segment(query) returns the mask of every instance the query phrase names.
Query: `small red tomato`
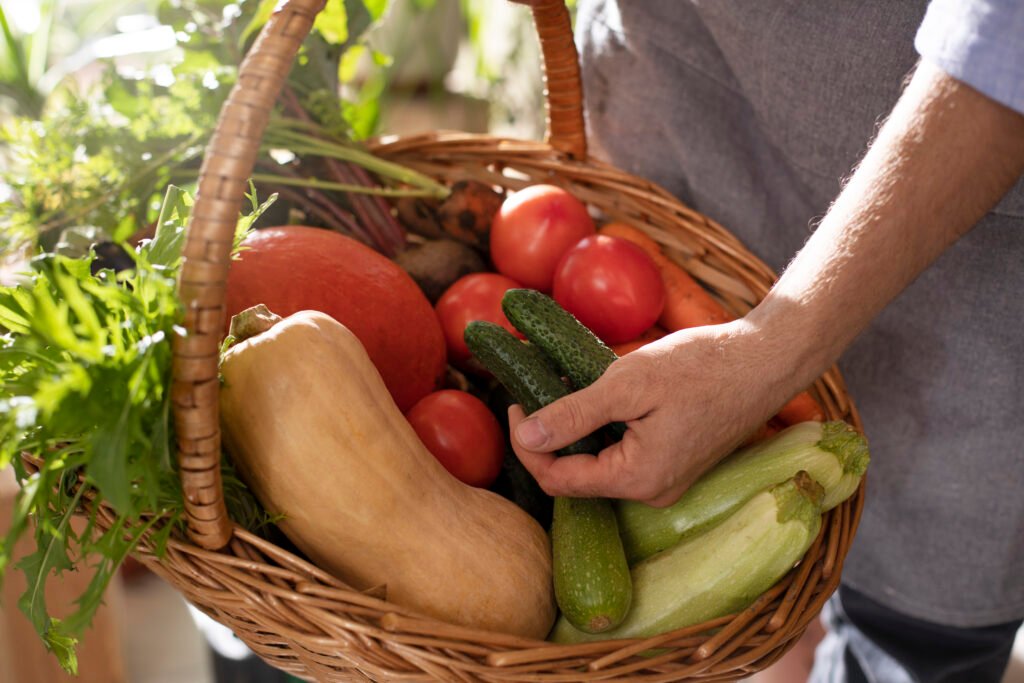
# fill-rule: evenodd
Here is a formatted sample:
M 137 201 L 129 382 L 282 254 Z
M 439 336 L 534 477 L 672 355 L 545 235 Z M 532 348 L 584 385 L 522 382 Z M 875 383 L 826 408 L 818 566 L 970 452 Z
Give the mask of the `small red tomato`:
M 584 205 L 564 189 L 550 185 L 533 185 L 518 191 L 505 200 L 493 220 L 490 235 L 491 257 L 498 271 L 520 282 L 523 286 L 550 293 L 555 269 L 562 255 L 582 238 L 595 233 L 595 226 Z
M 471 394 L 456 390 L 441 390 L 428 395 L 415 404 L 406 417 L 425 446 L 451 474 L 466 484 L 479 487 L 488 487 L 494 482 L 500 471 L 504 455 L 504 438 L 499 422 L 483 402 Z
M 507 289 L 518 288 L 522 285 L 511 279 L 497 273 L 475 273 L 464 276 L 451 285 L 440 297 L 435 307 L 445 337 L 449 360 L 453 363 L 460 363 L 469 359 L 471 354 L 464 340 L 464 331 L 469 322 L 480 320 L 492 322 L 501 325 L 521 338 L 522 336 L 507 319 L 501 308 L 501 300 Z
M 662 279 L 655 263 L 641 248 L 624 239 L 597 234 L 583 239 L 566 253 L 556 269 L 553 291 L 553 298 L 609 345 L 633 340 L 657 321 L 665 302 L 665 292 Z

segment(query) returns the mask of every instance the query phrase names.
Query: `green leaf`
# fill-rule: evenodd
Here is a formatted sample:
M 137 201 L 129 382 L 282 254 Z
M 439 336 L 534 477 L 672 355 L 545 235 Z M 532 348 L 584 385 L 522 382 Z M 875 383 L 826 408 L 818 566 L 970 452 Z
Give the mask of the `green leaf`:
M 347 83 L 353 80 L 357 74 L 357 68 L 360 61 L 367 52 L 367 47 L 362 44 L 356 44 L 347 49 L 343 55 L 339 63 L 338 78 L 343 83 Z
M 181 188 L 171 185 L 167 189 L 161 208 L 154 237 L 144 248 L 149 263 L 174 268 L 179 264 L 184 246 L 185 232 L 194 201 L 191 196 Z
M 27 581 L 27 589 L 19 600 L 19 608 L 29 619 L 38 633 L 44 638 L 50 630 L 50 619 L 48 615 L 45 600 L 45 582 L 50 573 L 58 573 L 73 566 L 68 553 L 68 544 L 70 531 L 70 521 L 81 499 L 84 490 L 82 486 L 58 519 L 45 519 L 54 513 L 48 510 L 36 510 L 42 515 L 37 523 L 37 549 L 19 561 L 18 566 L 25 574 Z M 38 489 L 34 495 L 40 494 Z
M 366 80 L 356 97 L 342 104 L 343 114 L 352 131 L 352 137 L 357 140 L 367 139 L 374 134 L 380 119 L 380 99 L 388 82 L 381 73 Z
M 0 572 L 4 571 L 12 558 L 15 545 L 27 526 L 30 514 L 35 507 L 36 498 L 39 494 L 41 477 L 38 473 L 28 478 L 22 483 L 22 487 L 16 496 L 12 523 L 3 542 L 0 546 Z
M 272 194 L 262 203 L 258 202 L 255 185 L 250 180 L 250 191 L 246 196 L 250 200 L 251 210 L 249 214 L 240 217 L 236 227 L 233 246 L 233 254 L 237 254 L 242 247 L 242 243 L 252 229 L 254 224 L 264 213 L 278 198 L 278 194 Z
M 341 45 L 345 44 L 349 38 L 348 17 L 345 0 L 327 0 L 326 4 L 314 20 L 314 30 L 318 31 L 329 44 Z
M 49 626 L 44 637 L 44 641 L 48 649 L 55 654 L 62 668 L 72 676 L 78 676 L 78 662 L 76 654 L 76 647 L 78 643 L 78 639 L 66 632 L 60 619 L 51 618 Z
M 79 286 L 76 279 L 72 275 L 55 270 L 53 275 L 55 283 L 64 300 L 74 314 L 81 329 L 79 334 L 90 337 L 98 337 L 103 334 L 104 328 L 100 321 L 96 311 Z
M 0 30 L 4 38 L 4 43 L 8 57 L 3 62 L 13 65 L 14 71 L 12 79 L 16 81 L 24 87 L 29 85 L 28 73 L 23 52 L 23 46 L 14 36 L 11 30 L 2 6 L 0 6 Z
M 372 2 L 368 4 L 363 0 L 343 0 L 347 12 L 348 30 L 348 39 L 351 43 L 355 43 L 379 17 L 384 10 L 376 5 L 380 4 Z M 379 11 L 381 14 L 374 14 Z
M 30 323 L 22 313 L 24 309 L 18 310 L 13 306 L 14 302 L 9 299 L 15 298 L 8 291 L 0 290 L 0 327 L 16 333 L 23 333 L 27 331 Z M 20 293 L 22 290 L 12 290 L 16 293 Z
M 91 438 L 94 453 L 89 469 L 89 476 L 105 499 L 109 501 L 116 511 L 123 514 L 130 510 L 131 483 L 127 465 L 128 455 L 127 451 L 129 435 L 123 432 L 126 415 L 129 405 L 125 405 L 121 412 L 121 418 L 118 424 L 99 426 Z
M 371 17 L 373 21 L 375 21 L 381 18 L 385 12 L 389 4 L 389 0 L 363 0 L 363 4 Z

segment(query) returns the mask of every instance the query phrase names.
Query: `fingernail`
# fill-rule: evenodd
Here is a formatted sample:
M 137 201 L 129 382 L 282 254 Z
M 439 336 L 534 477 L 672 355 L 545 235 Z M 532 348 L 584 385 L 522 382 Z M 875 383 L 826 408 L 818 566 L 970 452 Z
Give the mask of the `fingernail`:
M 523 446 L 527 448 L 534 449 L 542 447 L 547 443 L 550 435 L 540 420 L 536 418 L 529 418 L 522 421 L 516 428 L 516 437 L 518 442 Z

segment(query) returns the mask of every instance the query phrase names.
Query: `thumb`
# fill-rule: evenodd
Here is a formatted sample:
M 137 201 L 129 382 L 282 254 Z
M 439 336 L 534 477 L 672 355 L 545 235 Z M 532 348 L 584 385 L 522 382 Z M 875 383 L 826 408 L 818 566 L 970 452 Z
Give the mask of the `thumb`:
M 611 392 L 596 390 L 596 384 L 566 396 L 533 413 L 516 426 L 513 436 L 518 445 L 527 450 L 535 452 L 551 452 L 571 444 L 588 435 L 616 418 L 610 413 L 613 404 L 609 399 Z

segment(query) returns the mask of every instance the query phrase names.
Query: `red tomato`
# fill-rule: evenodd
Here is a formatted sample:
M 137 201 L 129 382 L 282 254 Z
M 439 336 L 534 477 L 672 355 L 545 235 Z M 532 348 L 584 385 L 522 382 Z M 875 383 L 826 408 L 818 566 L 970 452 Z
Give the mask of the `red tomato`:
M 490 237 L 490 249 L 493 262 L 498 271 L 520 282 L 527 287 L 550 293 L 556 266 L 564 253 L 581 239 L 595 233 L 595 226 L 584 205 L 564 189 L 550 185 L 534 185 L 518 191 L 505 200 L 493 220 Z
M 504 455 L 504 437 L 497 419 L 482 401 L 468 393 L 456 390 L 442 390 L 427 395 L 410 410 L 406 417 L 425 446 L 451 474 L 466 484 L 479 487 L 489 487 L 498 476 Z
M 459 363 L 469 359 L 471 355 L 463 336 L 466 325 L 475 320 L 484 320 L 501 325 L 521 338 L 523 337 L 511 324 L 501 310 L 501 298 L 508 289 L 522 287 L 515 281 L 497 273 L 475 273 L 464 276 L 451 285 L 439 299 L 435 307 L 444 334 L 450 362 Z
M 567 252 L 556 269 L 553 291 L 553 298 L 609 345 L 633 340 L 657 321 L 665 302 L 664 285 L 656 265 L 649 255 L 639 247 L 624 239 L 602 235 L 586 237 Z

